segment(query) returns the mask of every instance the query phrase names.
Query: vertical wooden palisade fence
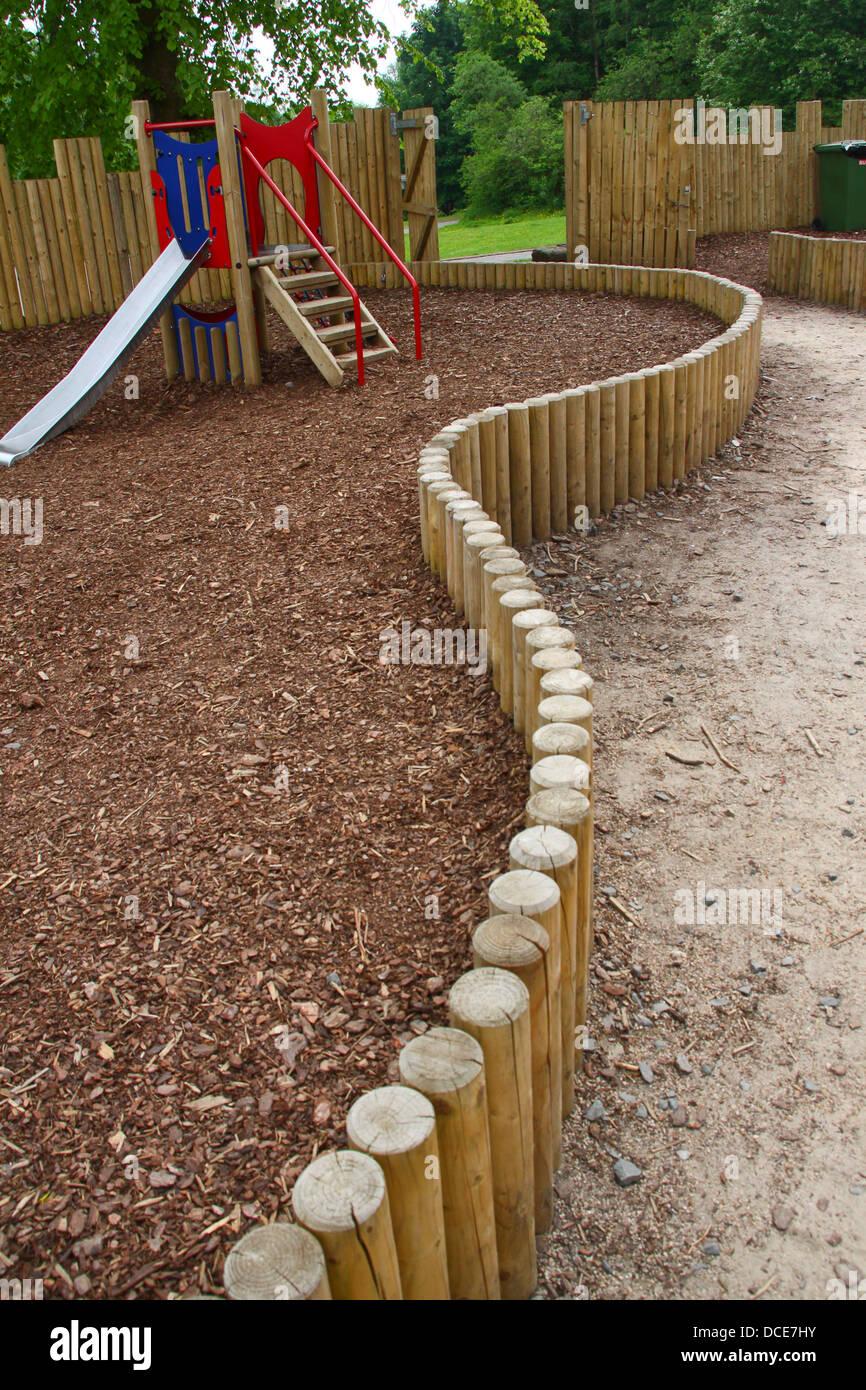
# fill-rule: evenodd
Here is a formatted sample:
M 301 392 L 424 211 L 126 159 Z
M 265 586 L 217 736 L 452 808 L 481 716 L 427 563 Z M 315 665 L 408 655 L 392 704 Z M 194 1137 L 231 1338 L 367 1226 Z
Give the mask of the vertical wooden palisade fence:
M 866 312 L 866 241 L 849 238 L 817 237 L 779 231 L 770 234 L 768 285 L 773 292 L 815 302 L 840 305 L 850 310 Z
M 842 127 L 823 126 L 820 100 L 797 103 L 797 130 L 782 132 L 780 150 L 764 138 L 774 131 L 773 107 L 752 108 L 752 119 L 737 125 L 737 143 L 730 143 L 727 118 L 724 143 L 710 143 L 708 139 L 683 142 L 682 112 L 698 110 L 692 100 L 599 102 L 577 101 L 564 103 L 567 242 L 570 257 L 576 257 L 578 247 L 585 246 L 589 261 L 656 266 L 694 266 L 695 239 L 712 234 L 809 226 L 820 210 L 815 143 L 866 137 L 866 99 L 844 101 Z
M 106 173 L 100 140 L 85 137 L 54 140 L 56 178 L 11 180 L 5 148 L 0 144 L 0 329 L 32 327 L 114 312 L 154 261 L 145 200 L 150 194 L 138 171 Z M 353 121 L 329 123 L 333 168 L 400 258 L 405 258 L 404 213 L 409 217 L 412 252 L 417 260 L 439 257 L 435 219 L 422 244 L 423 208 L 436 206 L 435 140 L 424 139 L 424 117 L 434 114 L 427 107 L 398 115 L 385 109 L 356 108 Z M 372 237 L 342 198 L 336 197 L 336 242 L 339 261 L 372 261 L 380 252 Z M 229 271 L 198 271 L 178 297 L 185 304 L 219 303 L 231 297 Z M 273 244 L 295 244 L 298 231 L 285 209 L 266 188 L 261 195 L 267 241 Z M 295 170 L 285 162 L 275 162 L 269 172 L 289 200 L 302 209 L 303 200 Z M 400 137 L 404 140 L 407 185 L 415 171 L 413 197 L 403 202 Z
M 488 673 L 530 756 L 524 826 L 513 835 L 504 869 L 489 885 L 486 913 L 472 930 L 472 966 L 450 989 L 448 1026 L 436 1026 L 404 1045 L 398 1056 L 399 1084 L 382 1086 L 358 1096 L 346 1117 L 347 1146 L 316 1157 L 297 1178 L 291 1200 L 294 1219 L 252 1228 L 234 1245 L 225 1262 L 224 1283 L 232 1299 L 439 1300 L 515 1300 L 530 1297 L 537 1283 L 535 1236 L 552 1227 L 554 1173 L 560 1161 L 563 1119 L 575 1108 L 574 1071 L 581 1066 L 593 932 L 593 679 L 584 669 L 574 632 L 562 627 L 516 549 L 659 488 L 669 488 L 715 455 L 742 427 L 758 385 L 762 300 L 756 292 L 709 274 L 680 269 L 519 263 L 492 265 L 416 262 L 409 265 L 421 284 L 480 290 L 543 289 L 606 291 L 692 302 L 728 325 L 709 341 L 675 361 L 600 382 L 483 410 L 448 424 L 419 453 L 417 475 L 422 554 L 468 626 L 485 635 Z M 352 267 L 358 286 L 381 283 L 383 264 Z

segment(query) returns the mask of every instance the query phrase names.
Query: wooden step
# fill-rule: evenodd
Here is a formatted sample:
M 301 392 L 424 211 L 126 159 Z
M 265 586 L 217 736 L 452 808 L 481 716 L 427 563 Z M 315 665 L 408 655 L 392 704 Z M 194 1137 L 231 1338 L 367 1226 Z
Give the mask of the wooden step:
M 347 295 L 346 296 L 319 298 L 306 301 L 297 304 L 300 313 L 308 317 L 318 317 L 351 310 L 353 306 L 353 299 Z
M 290 244 L 278 246 L 263 246 L 257 256 L 248 258 L 248 264 L 252 269 L 261 266 L 272 266 L 278 257 L 291 261 L 297 259 L 317 259 L 321 256 L 317 248 L 308 245 L 297 244 Z M 336 247 L 328 245 L 323 248 L 332 256 L 335 251 Z
M 374 362 L 393 355 L 397 355 L 397 349 L 392 345 L 374 348 L 365 351 L 363 358 L 365 367 Z M 343 368 L 351 366 L 357 366 L 357 356 L 355 352 L 341 354 L 335 354 L 335 361 Z
M 317 329 L 319 339 L 327 343 L 355 337 L 355 324 L 353 320 L 349 320 L 342 323 L 334 324 Z M 379 330 L 375 323 L 362 322 L 362 336 L 365 338 L 377 336 Z
M 297 293 L 311 289 L 340 284 L 336 275 L 330 270 L 323 271 L 302 272 L 295 275 L 278 276 L 278 283 L 290 293 Z

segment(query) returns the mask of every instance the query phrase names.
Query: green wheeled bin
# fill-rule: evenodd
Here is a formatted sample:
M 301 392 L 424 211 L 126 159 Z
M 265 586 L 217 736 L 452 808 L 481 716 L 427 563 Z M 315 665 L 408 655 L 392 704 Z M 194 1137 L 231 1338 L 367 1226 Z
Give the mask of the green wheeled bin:
M 826 231 L 849 231 L 866 230 L 866 140 L 848 140 L 833 143 L 815 144 L 814 149 L 819 159 L 821 196 L 821 220 Z

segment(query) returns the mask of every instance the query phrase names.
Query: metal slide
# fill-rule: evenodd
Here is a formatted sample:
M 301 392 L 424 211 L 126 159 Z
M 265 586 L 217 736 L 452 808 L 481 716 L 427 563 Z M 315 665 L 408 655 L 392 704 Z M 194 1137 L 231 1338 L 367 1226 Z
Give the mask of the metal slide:
M 186 258 L 176 238 L 167 246 L 69 373 L 0 440 L 0 466 L 11 464 L 77 423 L 102 395 L 159 316 L 199 267 L 206 255 L 210 239 L 206 237 L 197 252 Z

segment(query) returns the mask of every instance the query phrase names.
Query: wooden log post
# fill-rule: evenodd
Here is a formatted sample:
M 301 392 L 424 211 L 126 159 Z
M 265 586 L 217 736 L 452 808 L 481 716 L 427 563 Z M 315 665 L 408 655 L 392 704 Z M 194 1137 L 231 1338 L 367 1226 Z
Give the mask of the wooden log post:
M 463 419 L 452 423 L 450 428 L 455 434 L 455 453 L 454 472 L 459 485 L 472 495 L 472 482 L 471 449 L 469 434 L 469 423 Z
M 437 527 L 442 539 L 442 547 L 444 559 L 444 565 L 442 577 L 450 596 L 454 598 L 455 571 L 453 541 L 453 528 L 449 522 L 451 504 L 465 503 L 474 508 L 478 505 L 467 491 L 457 483 L 450 495 L 440 493 L 436 495 Z
M 659 443 L 660 391 L 659 380 L 661 367 L 655 366 L 644 371 L 645 387 L 645 434 L 644 457 L 644 480 L 645 492 L 655 491 L 659 485 Z
M 553 533 L 565 533 L 569 528 L 573 515 L 568 506 L 567 447 L 567 404 L 565 393 L 551 393 L 546 397 L 549 410 L 549 459 L 551 527 Z
M 497 529 L 491 530 L 497 523 L 476 521 L 464 524 L 462 537 L 463 551 L 463 580 L 464 608 L 468 624 L 474 628 L 479 628 L 483 625 L 482 616 L 482 593 L 481 584 L 482 554 L 490 558 L 511 550 L 505 544 L 503 533 Z
M 497 665 L 493 663 L 493 659 L 488 650 L 488 663 L 492 673 L 494 689 L 501 691 L 501 645 L 502 617 L 500 602 L 504 594 L 517 591 L 533 596 L 535 604 L 541 604 L 543 596 L 539 592 L 536 582 L 530 575 L 525 575 L 501 576 L 494 580 L 490 587 L 490 614 L 492 622 L 488 624 L 488 649 L 490 644 L 490 633 L 493 632 L 493 641 L 499 645 L 495 647 Z
M 590 764 L 592 760 L 592 734 L 593 706 L 588 700 L 581 696 L 569 694 L 555 694 L 544 697 L 538 704 L 539 729 L 551 724 L 567 723 L 581 726 L 587 733 L 590 740 Z
M 533 734 L 540 724 L 539 706 L 543 698 L 541 691 L 541 682 L 545 675 L 552 671 L 569 670 L 580 670 L 582 666 L 582 656 L 574 649 L 554 648 L 534 653 L 529 662 L 532 685 L 531 693 L 528 699 L 528 707 L 530 714 L 530 723 L 526 731 Z
M 564 755 L 549 755 L 533 763 L 530 774 L 530 794 L 551 788 L 572 788 L 589 795 L 590 771 L 588 764 L 581 759 Z
M 646 373 L 640 372 L 629 377 L 629 435 L 628 494 L 631 499 L 640 500 L 645 496 L 646 426 Z
M 505 1300 L 528 1299 L 537 1283 L 534 1208 L 532 1080 L 530 1016 L 530 997 L 527 987 L 515 974 L 495 968 L 473 969 L 456 981 L 449 994 L 450 1025 L 471 1034 L 483 1051 L 489 1125 L 493 1194 L 501 1297 Z
M 497 640 L 499 644 L 499 692 L 501 706 L 505 713 L 512 717 L 514 706 L 514 638 L 513 619 L 518 612 L 532 609 L 537 611 L 537 595 L 530 591 L 510 589 L 499 597 L 499 616 L 494 625 Z M 553 616 L 544 610 L 546 618 Z
M 594 382 L 585 389 L 585 503 L 591 519 L 600 515 L 602 510 L 601 497 L 601 387 Z
M 567 527 L 575 527 L 579 522 L 578 509 L 587 505 L 586 485 L 586 387 L 567 389 L 563 394 L 566 412 L 566 471 Z
M 686 469 L 687 447 L 688 393 L 688 369 L 685 360 L 680 357 L 674 365 L 674 430 L 673 477 L 675 482 L 683 479 Z
M 395 1085 L 377 1088 L 360 1096 L 350 1108 L 346 1122 L 350 1147 L 374 1157 L 384 1171 L 404 1300 L 442 1301 L 450 1299 L 435 1111 L 429 1099 L 417 1090 Z
M 225 1288 L 229 1298 L 236 1301 L 311 1301 L 332 1300 L 323 1250 L 317 1239 L 302 1227 L 285 1221 L 252 1228 L 232 1248 L 226 1260 L 223 1275 Z
M 419 522 L 421 537 L 423 558 L 429 566 L 430 556 L 427 490 L 432 483 L 438 481 L 446 482 L 450 480 L 450 476 L 445 468 L 440 467 L 436 461 L 419 464 L 417 472 L 418 480 L 419 506 Z
M 575 960 L 575 1025 L 577 1037 L 576 1066 L 582 1065 L 582 1038 L 585 1033 L 588 966 L 592 948 L 593 848 L 591 803 L 585 794 L 572 788 L 558 787 L 537 792 L 528 799 L 526 810 L 527 826 L 551 825 L 564 831 L 574 839 L 578 848 L 578 921 Z
M 498 1300 L 500 1295 L 486 1090 L 482 1049 L 477 1041 L 459 1029 L 435 1027 L 404 1046 L 398 1058 L 402 1084 L 418 1089 L 431 1100 L 436 1116 L 449 1284 L 453 1300 Z
M 531 544 L 532 536 L 531 459 L 529 409 L 525 403 L 509 403 L 506 407 L 508 414 L 509 477 L 509 492 L 511 507 L 511 530 L 513 543 L 520 548 Z
M 527 638 L 533 630 L 543 627 L 550 628 L 555 622 L 555 615 L 551 610 L 539 606 L 534 608 L 529 608 L 515 614 L 512 620 L 512 639 L 513 655 L 512 678 L 512 719 L 515 732 L 520 733 L 525 731 L 527 718 L 526 707 L 526 662 Z
M 537 707 L 540 696 L 540 683 L 545 663 L 535 664 L 534 658 L 542 652 L 566 652 L 570 655 L 565 665 L 581 668 L 582 659 L 575 649 L 575 635 L 571 630 L 557 625 L 545 624 L 531 630 L 527 636 L 524 663 L 524 675 L 525 743 L 528 754 L 531 750 L 532 736 L 537 726 Z
M 243 381 L 232 378 L 233 386 L 255 387 L 261 384 L 262 377 L 251 274 L 248 264 L 249 251 L 242 188 L 234 130 L 240 119 L 242 104 L 225 91 L 214 92 L 214 111 L 231 267 L 232 289 L 237 311 L 243 374 Z
M 579 725 L 559 722 L 547 724 L 535 730 L 532 740 L 532 764 L 547 756 L 565 755 L 580 758 L 589 765 L 590 761 L 590 737 L 586 730 Z
M 530 449 L 532 534 L 535 539 L 547 539 L 551 533 L 550 427 L 549 406 L 546 398 L 540 397 L 528 400 Z
M 468 492 L 453 481 L 443 487 L 433 484 L 428 491 L 431 501 L 431 522 L 430 531 L 432 543 L 432 553 L 436 563 L 435 570 L 442 582 L 447 585 L 447 547 L 446 508 L 449 502 L 459 500 L 470 500 Z
M 600 509 L 602 513 L 609 513 L 614 507 L 616 500 L 616 378 L 601 384 L 600 389 Z
M 561 1014 L 562 1070 L 561 1102 L 563 1120 L 573 1111 L 574 1101 L 575 1037 L 575 1008 L 577 992 L 577 972 L 580 965 L 577 952 L 578 934 L 578 845 L 569 834 L 558 827 L 543 825 L 525 828 L 513 837 L 509 847 L 509 857 L 511 868 L 539 871 L 554 880 L 560 891 L 561 915 Z
M 399 1269 L 384 1175 L 380 1166 L 368 1155 L 348 1150 L 341 1150 L 316 1157 L 300 1174 L 293 1189 L 292 1204 L 296 1220 L 318 1238 L 324 1251 L 333 1300 L 400 1300 L 402 1296 Z
M 615 503 L 619 505 L 628 501 L 629 497 L 630 427 L 630 377 L 626 374 L 615 379 L 615 457 L 614 480 Z
M 507 970 L 522 980 L 529 994 L 532 1110 L 532 1168 L 534 1183 L 534 1216 L 536 1233 L 541 1234 L 549 1229 L 552 1217 L 553 1166 L 550 1106 L 552 1090 L 550 1044 L 551 1030 L 548 1015 L 549 989 L 547 979 L 550 945 L 549 936 L 542 926 L 529 917 L 505 914 L 492 916 L 481 922 L 473 934 L 473 958 L 476 968 L 491 967 Z
M 548 1009 L 550 1032 L 550 1107 L 553 1168 L 557 1168 L 561 1160 L 562 1130 L 561 1100 L 562 1084 L 561 1013 L 561 949 L 562 908 L 558 885 L 544 875 L 532 870 L 512 870 L 497 877 L 488 888 L 489 913 L 531 917 L 546 930 L 550 943 L 547 959 Z
M 495 581 L 502 579 L 522 580 L 527 578 L 526 565 L 520 559 L 487 560 L 481 571 L 482 621 L 487 631 L 488 659 L 493 676 L 494 689 L 499 690 L 498 666 L 499 658 L 499 635 L 498 631 L 499 611 L 499 596 L 494 596 L 493 589 Z
M 675 368 L 671 365 L 665 364 L 659 371 L 659 391 L 660 395 L 659 416 L 659 438 L 657 478 L 658 487 L 668 489 L 673 486 L 674 476 L 675 410 Z
M 462 526 L 469 521 L 488 520 L 480 504 L 469 498 L 464 499 L 453 499 L 445 506 L 446 550 L 446 584 L 459 617 L 464 614 Z
M 496 456 L 495 415 L 491 408 L 480 413 L 478 419 L 478 429 L 481 481 L 481 501 L 485 511 L 493 517 L 497 518 L 497 489 Z
M 132 101 L 133 126 L 138 153 L 142 195 L 145 209 L 152 260 L 155 261 L 160 253 L 151 179 L 151 173 L 156 170 L 156 162 L 151 138 L 146 132 L 145 126 L 150 117 L 150 109 L 148 101 Z M 170 306 L 160 317 L 160 331 L 166 376 L 170 381 L 180 373 L 180 357 L 174 329 L 174 319 Z
M 592 678 L 585 671 L 576 669 L 550 670 L 541 677 L 540 692 L 542 701 L 553 695 L 577 695 L 592 704 L 594 685 Z

